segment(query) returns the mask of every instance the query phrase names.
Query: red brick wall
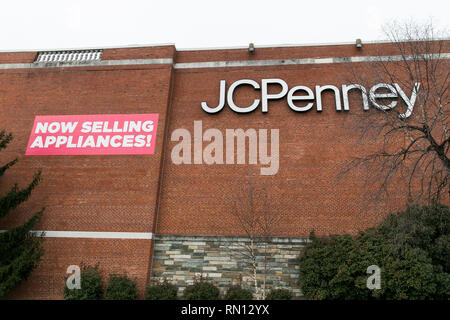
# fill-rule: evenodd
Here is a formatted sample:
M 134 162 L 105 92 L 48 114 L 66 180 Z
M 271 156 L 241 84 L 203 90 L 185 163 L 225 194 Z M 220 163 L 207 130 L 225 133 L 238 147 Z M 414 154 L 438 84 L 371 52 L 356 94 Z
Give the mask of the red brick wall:
M 398 54 L 396 50 L 389 44 L 364 44 L 364 50 L 357 49 L 355 45 L 331 45 L 307 46 L 263 47 L 257 47 L 253 54 L 250 55 L 247 48 L 240 49 L 206 50 L 183 50 L 177 52 L 177 62 L 182 63 L 188 62 L 211 61 L 226 61 L 249 60 L 274 60 L 291 59 L 314 58 L 346 57 L 361 56 L 366 56 L 377 55 L 377 52 L 382 51 L 382 55 Z
M 47 209 L 40 227 L 55 230 L 150 232 L 153 228 L 153 223 L 159 167 L 171 73 L 171 66 L 151 67 L 134 67 L 127 69 L 102 68 L 81 70 L 73 68 L 63 69 L 23 70 L 4 72 L 0 74 L 2 105 L 1 119 L 5 130 L 14 134 L 14 140 L 1 155 L 3 161 L 18 157 L 19 163 L 8 171 L 3 180 L 7 182 L 15 179 L 22 185 L 29 181 L 34 171 L 41 167 L 43 174 L 43 180 L 30 201 L 24 204 L 15 216 L 22 216 L 21 212 L 40 205 L 45 205 Z M 155 155 L 81 156 L 24 156 L 29 135 L 36 115 L 91 114 L 106 114 L 109 113 L 160 113 Z M 11 223 L 19 222 L 12 218 Z
M 353 66 L 365 76 L 367 63 L 333 63 L 278 66 L 176 69 L 173 102 L 170 113 L 170 132 L 178 128 L 186 128 L 193 134 L 194 120 L 203 120 L 203 131 L 210 128 L 219 128 L 224 135 L 226 129 L 280 129 L 280 168 L 275 176 L 260 176 L 260 165 L 199 165 L 173 164 L 170 158 L 170 150 L 179 142 L 169 142 L 163 181 L 163 188 L 157 232 L 161 234 L 216 235 L 243 235 L 243 230 L 230 212 L 236 209 L 235 200 L 248 198 L 247 184 L 251 183 L 258 190 L 266 190 L 272 211 L 279 212 L 283 217 L 275 232 L 280 236 L 306 236 L 313 230 L 320 235 L 349 232 L 354 233 L 377 223 L 390 212 L 405 208 L 407 190 L 400 185 L 392 184 L 388 201 L 375 203 L 372 199 L 377 186 L 365 180 L 369 172 L 363 169 L 354 170 L 342 180 L 337 179 L 353 157 L 366 155 L 380 146 L 381 140 L 373 141 L 369 139 L 358 141 L 361 133 L 355 127 L 362 112 L 362 101 L 359 93 L 351 93 L 350 113 L 336 112 L 333 93 L 323 92 L 323 112 L 317 113 L 314 108 L 307 112 L 297 113 L 290 110 L 285 98 L 269 102 L 269 111 L 266 115 L 261 112 L 261 107 L 249 114 L 236 114 L 226 106 L 219 114 L 209 115 L 202 110 L 200 103 L 205 100 L 212 108 L 218 104 L 219 80 L 226 80 L 228 88 L 231 83 L 240 79 L 252 79 L 260 83 L 262 78 L 280 78 L 286 81 L 290 88 L 296 85 L 305 85 L 314 90 L 314 86 L 331 84 L 339 87 L 356 79 L 349 74 Z M 389 44 L 364 44 L 363 50 L 356 49 L 354 45 L 342 45 L 307 47 L 257 48 L 252 55 L 246 49 L 185 51 L 177 52 L 177 63 L 188 62 L 309 58 L 340 57 L 400 54 Z M 248 106 L 262 93 L 248 86 L 242 86 L 235 93 L 236 105 Z M 449 44 L 445 43 L 442 52 L 448 52 Z M 378 83 L 375 78 L 368 87 Z M 270 89 L 279 92 L 279 87 L 275 86 Z
M 312 65 L 176 70 L 173 103 L 170 114 L 170 132 L 177 128 L 186 128 L 193 134 L 194 120 L 203 120 L 203 129 L 218 128 L 224 135 L 226 129 L 279 129 L 280 149 L 279 172 L 272 176 L 260 176 L 260 165 L 200 165 L 172 164 L 170 153 L 166 153 L 166 164 L 157 233 L 162 234 L 218 235 L 243 235 L 243 231 L 230 213 L 234 209 L 233 200 L 248 197 L 247 183 L 252 183 L 257 190 L 266 189 L 270 203 L 270 210 L 281 212 L 283 218 L 277 229 L 278 236 L 307 236 L 313 229 L 320 235 L 348 232 L 356 232 L 377 222 L 389 211 L 398 208 L 403 208 L 405 203 L 404 190 L 397 189 L 391 196 L 393 201 L 381 208 L 366 208 L 365 198 L 370 190 L 363 187 L 365 171 L 357 171 L 338 184 L 336 180 L 338 173 L 342 172 L 349 158 L 366 151 L 368 147 L 364 145 L 356 145 L 357 132 L 348 127 L 350 122 L 355 120 L 355 116 L 350 113 L 336 112 L 333 95 L 325 92 L 323 96 L 323 112 L 319 113 L 314 110 L 298 114 L 290 110 L 285 99 L 269 102 L 269 111 L 266 115 L 261 112 L 261 107 L 249 114 L 236 114 L 226 106 L 219 114 L 207 115 L 200 106 L 202 100 L 214 106 L 218 103 L 219 80 L 226 80 L 228 85 L 237 80 L 247 78 L 260 82 L 264 78 L 280 78 L 286 81 L 290 87 L 297 85 L 309 86 L 331 84 L 339 86 L 345 82 L 340 76 L 347 66 L 339 64 Z M 248 106 L 261 92 L 248 86 L 237 89 L 234 99 L 237 105 Z M 351 112 L 362 110 L 361 98 L 351 104 Z M 179 142 L 169 142 L 169 151 Z M 273 87 L 274 92 L 280 88 Z
M 79 265 L 82 263 L 86 265 L 95 266 L 99 262 L 99 270 L 102 276 L 104 288 L 106 285 L 110 274 L 117 273 L 121 274 L 126 273 L 129 278 L 136 281 L 139 294 L 142 299 L 147 281 L 147 273 L 149 269 L 149 254 L 151 251 L 151 241 L 147 240 L 95 239 L 46 238 L 43 244 L 45 253 L 41 261 L 28 280 L 13 291 L 8 297 L 14 299 L 61 299 L 63 296 L 63 289 L 65 281 L 66 272 L 68 265 Z
M 0 64 L 22 63 L 32 63 L 35 59 L 38 53 L 34 52 L 0 52 Z
M 149 59 L 172 58 L 175 53 L 175 46 L 171 45 L 165 46 L 143 47 L 118 48 L 103 49 L 102 60 L 140 59 Z
M 13 133 L 14 139 L 7 149 L 0 153 L 1 164 L 16 157 L 20 161 L 2 177 L 0 188 L 2 194 L 16 182 L 23 187 L 30 182 L 35 171 L 42 168 L 42 181 L 32 194 L 31 198 L 6 218 L 1 220 L 0 230 L 20 223 L 42 207 L 46 207 L 42 220 L 35 229 L 40 230 L 122 232 L 153 232 L 160 166 L 171 79 L 172 65 L 149 65 L 143 66 L 98 67 L 0 70 L 0 121 L 2 129 Z M 112 113 L 159 113 L 159 119 L 155 155 L 82 156 L 24 156 L 30 132 L 36 115 L 114 114 Z M 151 240 L 85 239 L 46 238 L 45 243 L 46 252 L 39 267 L 17 293 L 17 297 L 36 298 L 61 298 L 62 280 L 69 265 L 83 262 L 91 264 L 99 263 L 105 274 L 126 272 L 137 279 L 139 291 L 143 294 L 151 261 Z M 170 54 L 163 56 L 158 48 L 155 57 L 173 58 Z M 47 282 L 43 287 L 39 282 Z

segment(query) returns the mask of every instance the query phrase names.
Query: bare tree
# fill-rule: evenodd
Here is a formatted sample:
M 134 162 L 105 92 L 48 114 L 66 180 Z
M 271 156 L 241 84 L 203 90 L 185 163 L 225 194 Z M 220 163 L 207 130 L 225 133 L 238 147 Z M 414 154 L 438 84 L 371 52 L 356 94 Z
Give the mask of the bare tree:
M 249 186 L 248 197 L 238 197 L 233 199 L 233 209 L 232 214 L 241 230 L 245 234 L 246 241 L 239 242 L 233 246 L 228 246 L 232 256 L 238 259 L 244 265 L 250 277 L 255 293 L 255 299 L 265 299 L 267 295 L 267 288 L 266 281 L 269 270 L 268 261 L 269 256 L 268 247 L 269 239 L 275 235 L 275 230 L 281 218 L 280 212 L 274 210 L 270 207 L 265 189 L 257 190 L 250 182 Z
M 372 61 L 368 63 L 351 63 L 351 82 L 360 84 L 367 88 L 378 83 L 390 84 L 388 87 L 380 87 L 376 97 L 372 92 L 368 93 L 368 98 L 375 109 L 368 112 L 357 112 L 358 120 L 352 122 L 352 126 L 357 126 L 361 134 L 360 143 L 379 141 L 378 148 L 367 154 L 353 160 L 346 169 L 346 173 L 357 166 L 364 166 L 368 174 L 367 179 L 372 185 L 378 183 L 376 199 L 388 193 L 388 187 L 392 188 L 401 183 L 408 189 L 408 202 L 427 202 L 438 201 L 450 195 L 449 182 L 450 161 L 448 155 L 450 142 L 449 131 L 449 75 L 450 42 L 445 31 L 437 35 L 432 23 L 421 25 L 413 23 L 398 24 L 394 23 L 384 29 L 390 43 L 379 43 Z M 362 99 L 355 94 L 350 99 Z M 401 103 L 409 99 L 410 103 Z M 398 97 L 398 102 L 392 99 Z

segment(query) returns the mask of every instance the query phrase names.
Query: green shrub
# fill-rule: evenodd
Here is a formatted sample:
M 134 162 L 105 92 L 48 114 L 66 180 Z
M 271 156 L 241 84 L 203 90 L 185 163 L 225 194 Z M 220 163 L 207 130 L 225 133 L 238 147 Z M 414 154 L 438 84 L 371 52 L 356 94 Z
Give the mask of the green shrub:
M 103 292 L 102 283 L 102 279 L 100 274 L 98 270 L 98 265 L 94 267 L 82 267 L 81 272 L 81 280 L 80 278 L 81 285 L 81 289 L 68 289 L 66 281 L 64 288 L 64 300 L 95 300 L 100 299 Z
M 174 285 L 164 281 L 164 282 L 151 285 L 148 286 L 146 290 L 145 297 L 146 300 L 176 300 L 177 296 L 178 288 Z
M 183 298 L 186 300 L 218 300 L 220 295 L 219 289 L 211 283 L 204 281 L 199 281 L 187 287 L 186 288 L 183 293 Z
M 377 227 L 366 230 L 353 237 L 348 235 L 335 236 L 325 239 L 320 239 L 311 234 L 310 238 L 311 242 L 307 244 L 300 258 L 300 269 L 299 284 L 306 297 L 316 299 L 450 299 L 450 209 L 443 205 L 437 204 L 423 207 L 414 206 L 410 207 L 404 212 L 389 215 Z M 367 269 L 370 265 L 378 265 L 381 270 L 381 289 L 369 290 L 366 284 L 368 278 Z
M 227 291 L 224 297 L 225 300 L 251 300 L 253 299 L 253 295 L 251 291 L 246 289 L 241 288 L 241 286 L 237 285 L 235 286 L 231 286 Z
M 108 300 L 133 300 L 137 299 L 138 294 L 136 286 L 136 283 L 125 275 L 111 275 L 105 292 L 105 298 Z
M 291 300 L 292 298 L 292 294 L 289 290 L 285 289 L 272 289 L 269 293 L 266 298 L 266 300 Z
M 324 239 L 316 238 L 313 231 L 310 236 L 310 242 L 306 245 L 300 258 L 300 269 L 299 284 L 305 296 L 312 299 L 330 299 L 348 295 L 349 298 L 353 298 L 353 289 L 349 292 L 341 293 L 341 284 L 332 281 L 338 271 L 339 266 L 344 265 L 351 249 L 355 247 L 355 239 L 349 235 L 338 236 L 334 236 Z

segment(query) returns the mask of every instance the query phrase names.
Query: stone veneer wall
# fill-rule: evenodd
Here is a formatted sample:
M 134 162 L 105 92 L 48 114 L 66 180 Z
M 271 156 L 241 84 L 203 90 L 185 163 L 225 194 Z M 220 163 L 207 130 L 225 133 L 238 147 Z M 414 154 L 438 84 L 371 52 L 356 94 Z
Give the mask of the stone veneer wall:
M 178 286 L 180 295 L 187 285 L 193 284 L 200 276 L 205 277 L 212 281 L 223 293 L 230 284 L 238 284 L 242 278 L 242 287 L 253 290 L 250 276 L 250 270 L 243 255 L 245 254 L 245 243 L 248 243 L 248 238 L 240 237 L 155 235 L 154 242 L 153 263 L 151 281 L 159 281 L 164 279 Z M 301 297 L 302 294 L 297 284 L 299 271 L 298 262 L 298 257 L 307 240 L 303 238 L 281 237 L 273 237 L 266 240 L 267 246 L 259 244 L 257 249 L 258 275 L 260 282 L 264 271 L 264 252 L 267 252 L 266 266 L 267 270 L 266 283 L 268 288 L 287 288 L 292 291 L 295 297 Z

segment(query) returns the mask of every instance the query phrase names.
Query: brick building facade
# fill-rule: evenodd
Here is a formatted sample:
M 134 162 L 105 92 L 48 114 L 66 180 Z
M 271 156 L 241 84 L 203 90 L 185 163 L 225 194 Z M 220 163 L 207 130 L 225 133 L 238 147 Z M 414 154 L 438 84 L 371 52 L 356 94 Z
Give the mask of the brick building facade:
M 1 178 L 0 191 L 4 192 L 15 182 L 24 187 L 39 168 L 44 177 L 30 199 L 1 222 L 0 230 L 21 223 L 42 206 L 46 207 L 43 218 L 36 229 L 46 231 L 43 259 L 30 278 L 12 293 L 12 298 L 61 299 L 67 266 L 99 263 L 103 275 L 125 272 L 136 280 L 141 297 L 149 280 L 167 278 L 182 287 L 192 282 L 197 273 L 204 273 L 222 286 L 235 280 L 240 272 L 239 264 L 225 253 L 223 243 L 239 243 L 246 235 L 233 215 L 237 201 L 245 203 L 249 197 L 249 186 L 266 194 L 269 210 L 283 215 L 273 232 L 270 247 L 273 251 L 271 286 L 294 287 L 297 276 L 295 261 L 307 236 L 313 230 L 319 235 L 353 233 L 378 223 L 387 213 L 405 207 L 405 190 L 399 187 L 391 192 L 389 201 L 375 207 L 368 204 L 368 196 L 373 190 L 364 183 L 365 169 L 356 169 L 342 179 L 336 179 L 344 166 L 351 158 L 370 150 L 376 143 L 358 143 L 358 133 L 352 125 L 356 118 L 352 114 L 363 114 L 361 94 L 351 93 L 350 111 L 336 111 L 335 96 L 329 89 L 321 94 L 323 111 L 317 112 L 315 106 L 307 112 L 295 112 L 289 108 L 286 98 L 268 100 L 268 113 L 261 112 L 261 104 L 251 113 L 236 113 L 226 105 L 220 113 L 210 114 L 201 109 L 201 101 L 212 107 L 218 105 L 220 80 L 225 80 L 227 86 L 240 79 L 251 79 L 261 85 L 263 79 L 282 79 L 290 88 L 301 85 L 314 89 L 318 85 L 333 85 L 339 88 L 348 82 L 349 67 L 358 69 L 369 63 L 373 57 L 397 55 L 390 43 L 366 44 L 360 50 L 353 44 L 309 46 L 259 47 L 251 54 L 247 48 L 206 50 L 177 50 L 173 45 L 103 49 L 100 59 L 89 61 L 38 61 L 38 52 L 0 52 L 0 128 L 13 133 L 15 139 L 0 155 L 1 164 L 17 156 L 20 161 Z M 35 116 L 107 114 L 141 114 L 154 113 L 159 114 L 155 153 L 150 155 L 70 155 L 26 156 L 25 152 Z M 227 129 L 279 129 L 279 168 L 274 175 L 260 175 L 261 164 L 175 164 L 171 157 L 176 141 L 170 138 L 175 129 L 184 128 L 194 136 L 194 123 L 201 120 L 202 130 L 217 129 L 225 134 Z M 261 90 L 244 84 L 235 89 L 234 101 L 237 106 L 250 106 L 255 99 L 261 99 Z M 280 93 L 280 85 L 268 85 L 268 94 Z

